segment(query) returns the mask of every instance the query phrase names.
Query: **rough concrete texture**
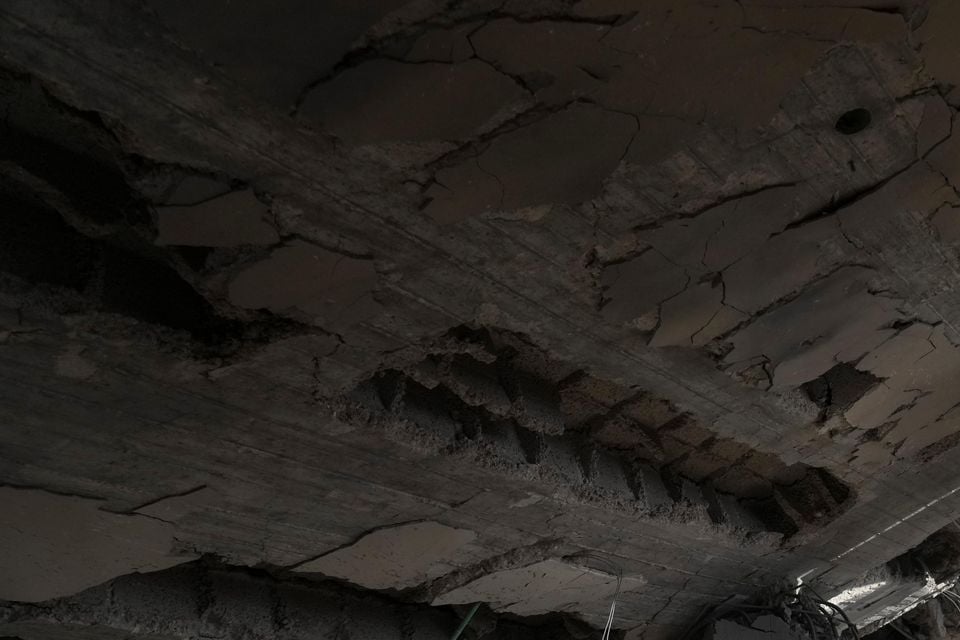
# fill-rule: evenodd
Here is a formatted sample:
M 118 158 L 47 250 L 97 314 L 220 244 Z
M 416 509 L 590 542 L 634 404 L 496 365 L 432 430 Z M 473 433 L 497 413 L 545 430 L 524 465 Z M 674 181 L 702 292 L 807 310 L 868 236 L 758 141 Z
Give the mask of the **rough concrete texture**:
M 705 606 L 799 576 L 834 594 L 944 526 L 960 506 L 959 195 L 957 6 L 949 0 L 860 1 L 512 0 L 232 3 L 10 0 L 0 9 L 0 483 L 36 514 L 6 530 L 30 542 L 29 573 L 4 585 L 3 597 L 19 601 L 62 595 L 132 572 L 203 554 L 315 583 L 325 577 L 392 592 L 387 601 L 421 611 L 442 594 L 557 558 L 608 573 L 611 563 L 639 588 L 623 592 L 614 626 L 634 639 L 670 638 Z M 530 605 L 569 637 L 593 633 L 607 621 L 601 601 L 544 597 Z M 52 503 L 98 530 L 81 559 L 42 515 Z M 56 624 L 123 628 L 91 593 Z M 437 528 L 423 554 L 423 536 L 402 537 L 411 525 Z M 235 633 L 260 638 L 253 607 Z M 193 633 L 162 625 L 150 633 L 183 637 Z
M 24 640 L 53 640 L 71 638 L 175 638 L 180 637 L 285 638 L 350 638 L 360 640 L 439 640 L 449 638 L 460 620 L 454 611 L 421 605 L 396 603 L 387 598 L 333 584 L 278 580 L 266 573 L 194 562 L 161 572 L 125 576 L 67 598 L 52 600 L 39 605 L 13 604 L 0 608 L 0 632 L 6 637 L 18 637 Z M 484 637 L 497 640 L 553 638 L 564 629 L 555 625 L 532 627 L 504 620 L 486 626 Z
M 705 640 L 758 640 L 762 639 L 771 640 L 794 640 L 803 637 L 780 618 L 771 615 L 759 616 L 749 626 L 728 620 L 721 620 L 714 624 L 712 629 L 704 635 Z

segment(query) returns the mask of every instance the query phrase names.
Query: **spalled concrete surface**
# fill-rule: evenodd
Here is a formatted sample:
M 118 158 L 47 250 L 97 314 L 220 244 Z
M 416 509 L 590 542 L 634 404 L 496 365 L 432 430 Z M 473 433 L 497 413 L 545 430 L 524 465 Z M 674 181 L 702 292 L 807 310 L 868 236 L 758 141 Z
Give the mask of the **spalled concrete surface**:
M 897 556 L 952 520 L 960 497 L 958 238 L 960 159 L 954 6 L 946 0 L 890 2 L 629 1 L 289 3 L 269 11 L 256 3 L 110 2 L 88 6 L 54 0 L 12 1 L 0 8 L 0 383 L 0 483 L 66 502 L 105 529 L 60 595 L 177 557 L 214 556 L 229 564 L 385 589 L 417 607 L 469 586 L 499 609 L 560 615 L 566 625 L 604 626 L 605 608 L 575 591 L 551 588 L 520 606 L 489 580 L 544 563 L 578 566 L 588 554 L 613 563 L 636 588 L 624 591 L 614 626 L 635 638 L 670 637 L 704 606 L 800 575 L 826 593 L 840 591 L 878 563 Z M 61 566 L 60 530 L 33 535 L 38 575 Z M 108 542 L 126 526 L 143 527 L 143 548 Z M 12 601 L 46 596 L 11 586 Z M 62 624 L 115 624 L 89 615 Z

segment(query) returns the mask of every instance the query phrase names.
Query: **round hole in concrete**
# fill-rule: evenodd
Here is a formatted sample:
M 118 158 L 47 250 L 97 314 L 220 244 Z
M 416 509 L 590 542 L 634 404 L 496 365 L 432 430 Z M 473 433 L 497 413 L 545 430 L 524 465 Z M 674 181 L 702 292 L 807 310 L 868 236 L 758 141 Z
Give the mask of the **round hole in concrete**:
M 871 122 L 871 114 L 867 109 L 861 108 L 856 108 L 843 113 L 838 119 L 835 125 L 835 129 L 839 132 L 845 135 L 851 135 L 859 132 L 865 129 Z

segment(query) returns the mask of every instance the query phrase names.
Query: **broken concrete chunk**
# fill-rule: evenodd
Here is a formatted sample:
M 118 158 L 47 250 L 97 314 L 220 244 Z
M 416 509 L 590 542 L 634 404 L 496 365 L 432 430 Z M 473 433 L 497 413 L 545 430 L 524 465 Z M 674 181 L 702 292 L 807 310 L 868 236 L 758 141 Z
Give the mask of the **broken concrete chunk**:
M 758 318 L 730 338 L 735 348 L 724 358 L 727 363 L 744 362 L 759 356 L 768 357 L 774 372 L 774 387 L 793 387 L 813 379 L 827 371 L 839 361 L 855 361 L 895 333 L 889 327 L 902 318 L 896 300 L 869 294 L 869 288 L 874 275 L 871 270 L 858 267 L 841 268 L 825 279 L 805 289 L 802 294 L 786 304 Z
M 352 544 L 298 566 L 295 572 L 316 573 L 345 580 L 372 589 L 401 589 L 414 587 L 430 579 L 435 578 L 457 567 L 459 563 L 472 559 L 472 553 L 466 547 L 476 539 L 476 532 L 450 527 L 437 522 L 428 521 L 397 526 L 373 531 Z
M 362 144 L 395 141 L 459 140 L 469 138 L 524 96 L 523 91 L 513 80 L 477 59 L 454 64 L 429 63 L 411 64 L 387 60 L 372 60 L 346 70 L 312 90 L 299 111 L 302 117 L 319 123 L 323 128 L 353 144 Z
M 174 555 L 173 550 L 175 529 L 171 524 L 149 517 L 101 511 L 102 502 L 93 499 L 55 494 L 41 490 L 0 487 L 0 548 L 10 551 L 0 554 L 0 600 L 36 602 L 72 594 L 119 576 L 134 572 L 156 571 L 189 561 L 197 557 Z
M 269 208 L 257 199 L 250 189 L 231 193 L 191 206 L 164 206 L 157 209 L 158 236 L 156 244 L 165 245 L 228 247 L 246 244 L 259 245 L 269 245 L 279 242 L 279 234 L 269 221 Z
M 585 604 L 612 597 L 617 587 L 617 578 L 613 575 L 557 559 L 548 559 L 523 567 L 494 572 L 440 595 L 431 602 L 434 606 L 480 602 L 488 603 L 494 610 L 519 615 L 536 615 L 554 611 L 575 610 Z M 641 587 L 645 581 L 637 575 L 625 578 L 621 591 L 630 591 Z
M 297 312 L 334 325 L 350 325 L 378 313 L 379 306 L 371 297 L 377 281 L 377 276 L 372 260 L 354 258 L 333 252 L 297 239 L 273 251 L 270 256 L 241 271 L 230 283 L 228 288 L 230 301 L 243 308 L 254 309 L 265 308 L 278 313 Z
M 957 386 L 960 382 L 960 351 L 947 336 L 945 326 L 933 326 L 918 322 L 906 328 L 862 359 L 858 364 L 859 368 L 886 379 L 857 400 L 844 414 L 849 423 L 863 430 L 865 436 L 880 441 L 872 447 L 861 447 L 860 458 L 871 456 L 881 463 L 894 449 L 901 457 L 916 454 L 944 438 L 952 437 L 957 428 L 956 421 Z

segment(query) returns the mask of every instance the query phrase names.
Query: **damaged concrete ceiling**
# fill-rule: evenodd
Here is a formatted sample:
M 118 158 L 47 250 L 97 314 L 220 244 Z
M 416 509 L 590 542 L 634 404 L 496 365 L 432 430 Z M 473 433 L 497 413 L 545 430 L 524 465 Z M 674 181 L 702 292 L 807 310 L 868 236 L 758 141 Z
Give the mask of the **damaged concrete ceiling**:
M 97 599 L 104 589 L 173 589 L 198 572 L 325 601 L 372 598 L 407 621 L 373 625 L 370 637 L 430 637 L 411 618 L 449 638 L 456 605 L 487 604 L 477 628 L 507 639 L 534 625 L 570 635 L 603 626 L 618 574 L 622 577 L 615 627 L 632 639 L 674 638 L 704 606 L 798 577 L 836 594 L 952 521 L 960 499 L 960 138 L 952 127 L 960 104 L 960 6 L 951 1 L 425 0 L 239 2 L 10 0 L 0 7 L 0 387 L 1 597 L 0 635 L 52 639 L 59 628 L 175 636 L 232 632 L 213 595 L 181 594 L 192 612 L 179 627 L 138 600 L 107 612 Z M 269 614 L 246 633 L 301 633 Z

